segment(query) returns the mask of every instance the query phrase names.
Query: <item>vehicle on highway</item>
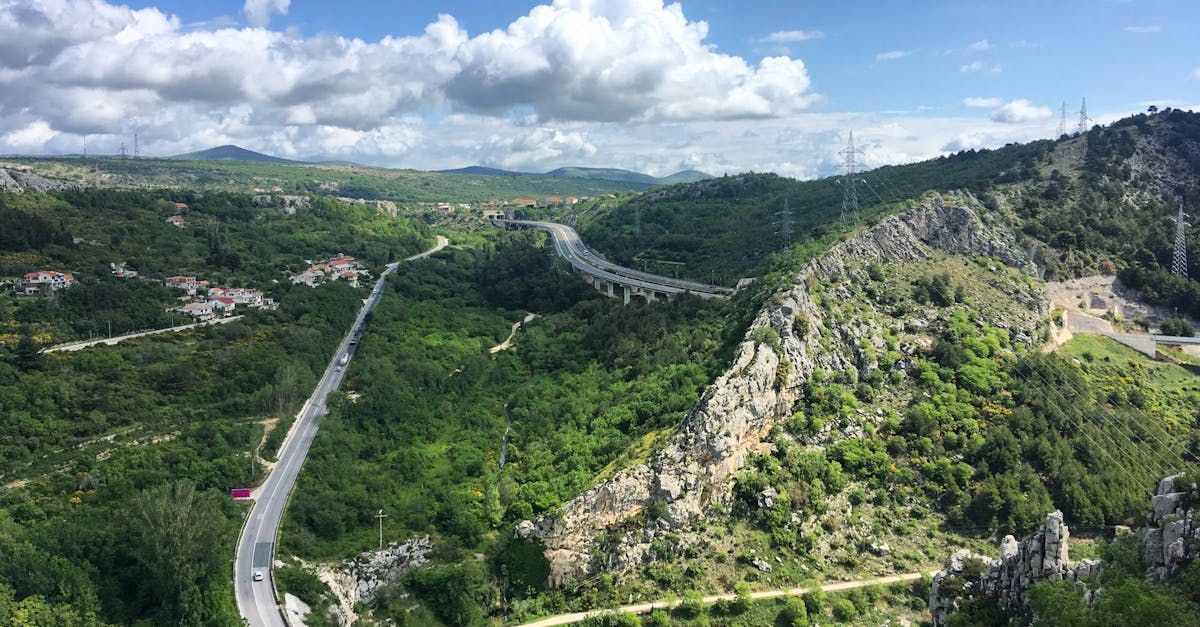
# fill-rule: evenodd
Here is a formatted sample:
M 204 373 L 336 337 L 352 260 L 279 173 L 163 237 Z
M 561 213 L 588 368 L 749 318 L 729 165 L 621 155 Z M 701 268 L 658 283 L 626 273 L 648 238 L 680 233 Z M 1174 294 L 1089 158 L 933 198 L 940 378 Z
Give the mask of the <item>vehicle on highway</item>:
M 344 353 L 339 361 L 339 369 L 347 365 L 350 358 L 350 353 Z
M 253 572 L 252 579 L 256 582 L 264 580 L 264 574 L 261 570 L 257 570 Z

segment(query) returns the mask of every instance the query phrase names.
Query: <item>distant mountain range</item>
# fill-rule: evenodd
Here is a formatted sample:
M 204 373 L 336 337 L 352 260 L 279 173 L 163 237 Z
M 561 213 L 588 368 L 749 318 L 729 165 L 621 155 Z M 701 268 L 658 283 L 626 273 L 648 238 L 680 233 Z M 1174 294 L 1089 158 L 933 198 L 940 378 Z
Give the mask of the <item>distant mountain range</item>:
M 564 167 L 542 173 L 512 171 L 482 166 L 468 166 L 468 167 L 439 171 L 443 173 L 494 176 L 594 179 L 606 180 L 653 186 L 694 182 L 714 178 L 708 174 L 695 170 L 686 170 L 664 177 L 655 177 L 647 174 L 612 168 Z
M 642 173 L 612 168 L 564 167 L 542 173 L 512 171 L 482 166 L 470 166 L 462 168 L 438 171 L 442 173 L 508 177 L 562 178 L 606 180 L 641 186 L 656 186 L 695 182 L 712 178 L 709 174 L 695 170 L 686 170 L 664 177 L 657 177 Z M 260 153 L 233 145 L 224 145 L 195 152 L 178 155 L 170 158 L 183 160 L 236 161 L 300 165 L 359 165 L 348 162 L 310 162 L 291 160 Z

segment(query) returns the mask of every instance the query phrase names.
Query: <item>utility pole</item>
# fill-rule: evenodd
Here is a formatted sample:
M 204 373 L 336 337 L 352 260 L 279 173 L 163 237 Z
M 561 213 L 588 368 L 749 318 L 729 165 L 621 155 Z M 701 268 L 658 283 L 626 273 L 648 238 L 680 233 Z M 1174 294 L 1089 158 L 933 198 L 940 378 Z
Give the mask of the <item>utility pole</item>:
M 1079 118 L 1077 130 L 1077 134 L 1082 135 L 1086 133 L 1088 129 L 1088 122 L 1093 121 L 1087 116 L 1086 98 L 1082 98 L 1081 107 L 1079 113 Z
M 1187 215 L 1184 211 L 1182 201 L 1176 219 L 1176 234 L 1172 266 L 1172 272 L 1180 277 L 1188 278 L 1188 267 L 1186 251 L 1186 219 Z
M 841 211 L 841 219 L 844 225 L 849 212 L 852 216 L 857 224 L 859 208 L 855 185 L 856 163 L 856 155 L 862 155 L 862 151 L 855 148 L 852 131 L 851 130 L 847 147 L 838 153 L 846 158 L 843 165 L 846 170 L 846 174 L 843 178 L 843 199 Z
M 379 522 L 379 550 L 382 550 L 383 544 L 383 519 L 387 517 L 382 507 L 375 516 Z
M 1067 116 L 1066 103 L 1064 99 L 1061 105 L 1061 115 L 1055 140 L 1067 134 Z

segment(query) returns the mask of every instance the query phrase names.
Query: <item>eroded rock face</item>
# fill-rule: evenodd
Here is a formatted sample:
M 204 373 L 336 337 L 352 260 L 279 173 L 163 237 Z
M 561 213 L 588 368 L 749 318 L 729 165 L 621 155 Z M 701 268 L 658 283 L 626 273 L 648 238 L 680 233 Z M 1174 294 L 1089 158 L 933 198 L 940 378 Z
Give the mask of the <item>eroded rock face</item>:
M 914 210 L 889 218 L 860 235 L 836 245 L 803 268 L 792 287 L 776 295 L 753 321 L 732 365 L 714 383 L 683 422 L 674 438 L 647 462 L 622 471 L 562 506 L 558 511 L 518 526 L 518 534 L 543 541 L 550 564 L 549 586 L 557 586 L 569 579 L 583 579 L 602 569 L 621 570 L 643 562 L 658 530 L 682 528 L 701 516 L 709 505 L 730 502 L 732 478 L 777 420 L 788 414 L 802 392 L 802 385 L 816 369 L 837 373 L 866 363 L 861 338 L 874 339 L 882 331 L 857 320 L 840 326 L 828 321 L 808 291 L 809 282 L 824 282 L 841 277 L 864 262 L 892 262 L 927 258 L 933 248 L 970 256 L 991 256 L 1018 267 L 1028 262 L 1008 230 L 986 226 L 971 207 L 947 205 L 940 196 L 932 195 Z M 665 514 L 642 529 L 631 530 L 623 523 L 652 505 Z M 781 338 L 781 353 L 752 339 L 757 328 L 772 328 Z M 826 327 L 835 341 L 822 347 L 821 330 Z
M 964 598 L 978 596 L 995 597 L 1003 609 L 1020 611 L 1029 606 L 1029 587 L 1041 582 L 1065 580 L 1080 581 L 1100 571 L 1101 566 L 1096 560 L 1083 560 L 1076 565 L 1069 562 L 1069 530 L 1059 510 L 1048 515 L 1040 529 L 1030 537 L 1019 542 L 1011 534 L 999 541 L 1001 559 L 991 559 L 960 549 L 951 556 L 943 570 L 935 574 L 930 591 L 929 606 L 934 625 L 945 625 L 949 615 Z
M 374 551 L 361 554 L 344 562 L 339 570 L 347 576 L 354 586 L 355 602 L 369 603 L 380 588 L 387 585 L 398 585 L 402 577 L 410 570 L 427 562 L 427 555 L 433 547 L 429 536 L 423 536 L 400 543 L 392 543 L 381 551 Z
M 1163 581 L 1178 574 L 1181 569 L 1195 559 L 1200 558 L 1200 489 L 1194 484 L 1183 486 L 1179 476 L 1165 478 L 1160 481 L 1152 500 L 1152 510 L 1148 518 L 1149 525 L 1145 533 L 1145 559 L 1148 579 Z
M 15 192 L 19 192 L 29 189 L 40 192 L 76 190 L 83 188 L 80 184 L 72 182 L 46 178 L 30 172 L 6 168 L 0 168 L 0 190 Z

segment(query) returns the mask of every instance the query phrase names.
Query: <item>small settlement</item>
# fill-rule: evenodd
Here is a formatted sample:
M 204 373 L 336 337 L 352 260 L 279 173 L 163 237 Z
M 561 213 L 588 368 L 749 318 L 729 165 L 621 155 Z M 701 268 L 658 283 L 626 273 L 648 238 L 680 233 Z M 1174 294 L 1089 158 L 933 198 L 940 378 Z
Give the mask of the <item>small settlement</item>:
M 310 265 L 302 272 L 291 276 L 292 284 L 304 284 L 311 287 L 315 287 L 327 281 L 343 280 L 348 282 L 353 287 L 359 287 L 359 277 L 370 278 L 369 270 L 361 267 L 356 258 L 339 253 L 325 261 L 315 262 L 311 260 L 306 260 Z
M 229 288 L 216 285 L 210 285 L 209 281 L 190 276 L 175 276 L 166 278 L 164 283 L 167 287 L 183 291 L 186 294 L 179 299 L 185 302 L 175 310 L 186 314 L 196 321 L 205 321 L 214 318 L 234 315 L 238 308 L 250 308 L 273 309 L 277 306 L 272 299 L 264 297 L 259 290 L 251 288 Z

